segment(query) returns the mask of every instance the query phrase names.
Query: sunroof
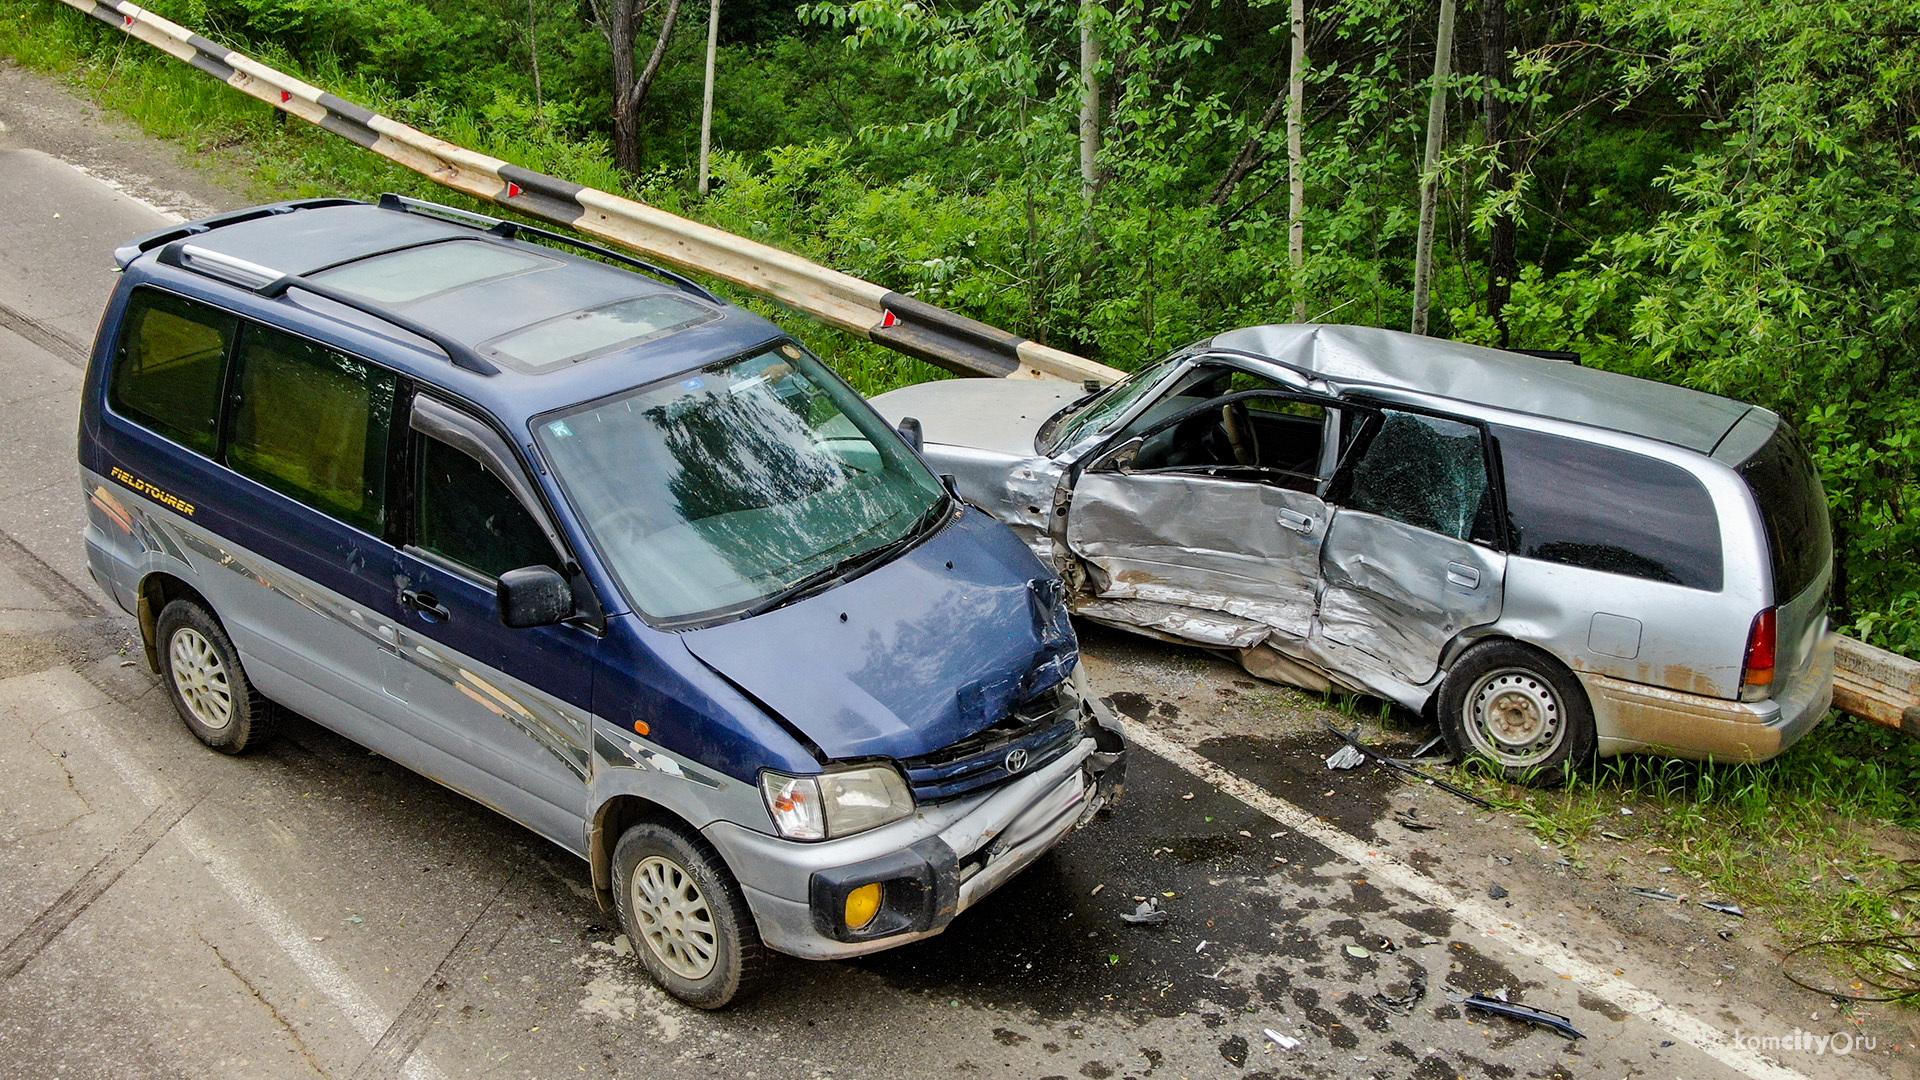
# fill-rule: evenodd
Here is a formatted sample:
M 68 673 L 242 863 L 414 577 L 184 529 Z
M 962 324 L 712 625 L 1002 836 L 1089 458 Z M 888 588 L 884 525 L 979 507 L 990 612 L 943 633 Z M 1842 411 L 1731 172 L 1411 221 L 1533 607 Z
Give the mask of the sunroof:
M 525 328 L 487 342 L 485 349 L 529 369 L 538 370 L 637 345 L 720 317 L 714 309 L 669 292 L 626 299 L 572 313 Z
M 418 246 L 358 260 L 315 275 L 315 279 L 381 304 L 403 304 L 435 294 L 531 270 L 553 262 L 541 256 L 482 241 L 454 240 Z

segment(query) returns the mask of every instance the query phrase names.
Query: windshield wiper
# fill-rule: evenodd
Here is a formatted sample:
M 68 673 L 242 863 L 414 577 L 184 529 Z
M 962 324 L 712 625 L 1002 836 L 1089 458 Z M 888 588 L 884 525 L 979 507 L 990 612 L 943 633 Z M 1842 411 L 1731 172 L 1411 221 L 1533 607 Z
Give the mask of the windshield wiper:
M 762 599 L 740 612 L 740 618 L 750 618 L 782 606 L 813 592 L 822 590 L 850 576 L 859 569 L 880 563 L 914 543 L 928 531 L 929 525 L 943 520 L 952 498 L 943 492 L 941 499 L 920 516 L 906 532 L 896 539 L 842 559 L 833 564 L 805 576 Z

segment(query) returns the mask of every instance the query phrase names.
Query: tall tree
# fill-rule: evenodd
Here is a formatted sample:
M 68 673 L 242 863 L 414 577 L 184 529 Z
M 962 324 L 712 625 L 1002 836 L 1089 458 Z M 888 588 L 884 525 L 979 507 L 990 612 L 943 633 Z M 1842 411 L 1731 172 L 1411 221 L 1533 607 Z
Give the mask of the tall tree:
M 1291 44 L 1288 88 L 1287 137 L 1289 192 L 1289 261 L 1291 269 L 1294 322 L 1305 322 L 1304 263 L 1304 164 L 1302 148 L 1302 135 L 1304 123 L 1304 72 L 1306 64 L 1306 44 L 1304 0 L 1291 0 L 1290 12 Z
M 1488 192 L 1495 201 L 1495 212 L 1489 224 L 1489 242 L 1487 258 L 1488 287 L 1486 297 L 1487 314 L 1497 328 L 1500 347 L 1509 347 L 1511 334 L 1503 311 L 1511 296 L 1511 282 L 1517 273 L 1515 217 L 1513 203 L 1508 194 L 1514 179 L 1513 164 L 1514 156 L 1507 131 L 1507 104 L 1504 94 L 1511 79 L 1506 0 L 1482 0 L 1483 105 L 1484 131 L 1491 153 L 1487 181 Z
M 635 66 L 638 32 L 643 22 L 658 4 L 658 0 L 589 0 L 595 23 L 610 46 L 614 80 L 612 113 L 615 166 L 626 172 L 636 175 L 640 170 L 639 143 L 640 112 L 664 58 L 676 22 L 681 0 L 668 0 L 657 38 L 643 68 L 636 74 Z
M 1439 13 L 1434 72 L 1430 95 L 1425 149 L 1421 176 L 1419 220 L 1416 244 L 1412 333 L 1427 334 L 1429 307 L 1431 296 L 1433 229 L 1435 216 L 1434 197 L 1445 126 L 1446 89 L 1451 73 L 1451 52 L 1456 8 L 1455 0 L 1441 0 Z
M 1098 71 L 1102 56 L 1101 43 L 1095 22 L 1100 10 L 1098 0 L 1081 0 L 1079 22 L 1081 85 L 1082 96 L 1079 120 L 1080 169 L 1083 199 L 1091 208 L 1100 182 L 1098 157 L 1101 143 L 1101 91 Z

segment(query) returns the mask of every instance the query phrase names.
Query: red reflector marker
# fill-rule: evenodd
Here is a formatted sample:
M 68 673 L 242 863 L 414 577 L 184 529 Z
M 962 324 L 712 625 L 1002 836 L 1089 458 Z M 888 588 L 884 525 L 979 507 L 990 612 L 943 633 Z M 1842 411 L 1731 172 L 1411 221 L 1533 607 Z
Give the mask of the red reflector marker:
M 507 193 L 509 198 L 518 197 L 523 190 L 516 184 L 509 181 Z
M 883 316 L 881 324 L 882 328 L 891 328 L 898 324 L 899 321 L 897 317 L 891 310 L 883 309 Z
M 281 102 L 285 103 L 290 101 L 292 96 L 289 90 L 281 90 Z
M 1742 681 L 1746 686 L 1767 686 L 1773 682 L 1776 664 L 1777 628 L 1776 609 L 1768 608 L 1759 613 L 1753 621 L 1746 648 Z

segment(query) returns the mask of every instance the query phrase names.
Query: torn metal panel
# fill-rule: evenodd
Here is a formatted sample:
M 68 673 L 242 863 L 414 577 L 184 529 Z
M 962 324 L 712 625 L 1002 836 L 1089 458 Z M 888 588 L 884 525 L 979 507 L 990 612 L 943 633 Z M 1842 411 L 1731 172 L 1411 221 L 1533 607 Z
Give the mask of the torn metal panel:
M 1099 594 L 1222 611 L 1267 624 L 1297 640 L 1307 637 L 1319 574 L 1319 549 L 1330 511 L 1313 495 L 1272 486 L 1193 475 L 1088 473 L 1075 489 L 1066 535 L 1069 547 L 1105 575 Z
M 1492 622 L 1500 616 L 1506 557 L 1491 550 L 1371 514 L 1341 510 L 1328 532 L 1323 563 L 1327 581 L 1316 622 L 1316 634 L 1365 656 L 1396 680 L 1413 684 L 1427 683 L 1437 673 L 1442 650 L 1462 630 Z
M 1151 630 L 1190 642 L 1221 648 L 1248 649 L 1266 640 L 1274 632 L 1270 626 L 1222 613 L 1199 610 L 1195 608 L 1142 600 L 1101 598 L 1084 598 L 1075 604 L 1074 613 L 1095 621 Z

